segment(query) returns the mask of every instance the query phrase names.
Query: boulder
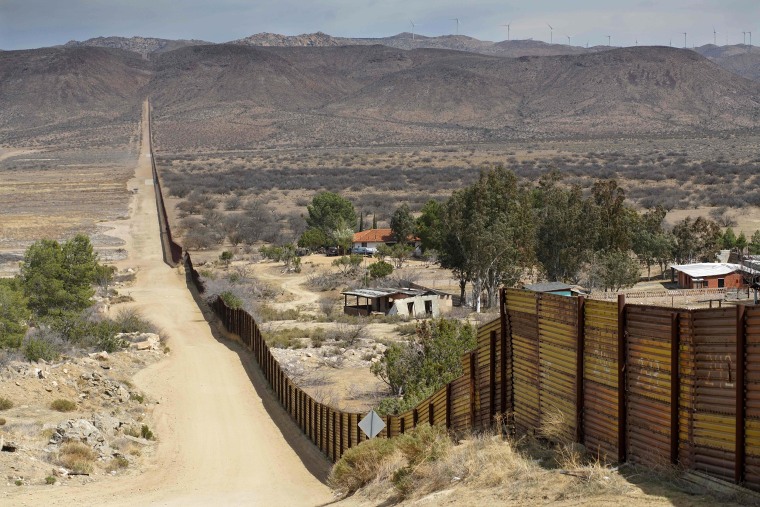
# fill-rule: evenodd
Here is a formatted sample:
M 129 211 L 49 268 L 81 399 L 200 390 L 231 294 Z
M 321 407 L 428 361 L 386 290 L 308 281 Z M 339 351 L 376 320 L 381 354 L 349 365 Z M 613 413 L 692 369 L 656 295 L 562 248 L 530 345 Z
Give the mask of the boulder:
M 62 423 L 57 426 L 50 442 L 55 443 L 74 441 L 82 442 L 92 446 L 105 441 L 104 437 L 101 431 L 90 421 L 83 419 L 69 420 Z M 52 441 L 57 439 L 57 442 Z

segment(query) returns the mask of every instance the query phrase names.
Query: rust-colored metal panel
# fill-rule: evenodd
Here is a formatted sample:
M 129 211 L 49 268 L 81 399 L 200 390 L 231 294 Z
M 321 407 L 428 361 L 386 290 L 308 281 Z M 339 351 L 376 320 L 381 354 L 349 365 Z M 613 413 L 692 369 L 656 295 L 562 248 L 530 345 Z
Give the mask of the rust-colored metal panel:
M 507 308 L 508 312 L 517 312 L 535 315 L 537 312 L 536 301 L 537 293 L 531 291 L 511 288 L 507 290 Z
M 628 398 L 626 414 L 627 424 L 627 456 L 629 461 L 651 466 L 662 466 L 671 463 L 671 317 L 672 309 L 631 305 L 627 305 L 625 315 L 627 335 L 627 357 L 626 386 Z
M 692 468 L 694 464 L 694 419 L 693 415 L 695 410 L 695 361 L 693 312 L 679 312 L 679 331 L 680 339 L 679 362 L 680 389 L 679 404 L 679 450 L 678 457 L 680 465 L 686 468 Z
M 694 395 L 691 433 L 693 441 L 693 468 L 732 481 L 734 474 L 736 439 L 736 387 L 735 382 L 737 373 L 736 348 L 736 308 L 723 308 L 723 309 L 692 310 L 694 363 L 693 367 Z
M 753 490 L 760 491 L 760 306 L 746 306 L 744 320 L 745 363 L 744 388 L 745 395 L 744 442 L 745 465 L 744 470 L 744 484 Z
M 561 423 L 558 429 L 566 439 L 574 439 L 576 432 L 577 410 L 576 404 L 577 376 L 578 298 L 573 298 L 542 293 L 539 299 L 538 328 L 539 342 L 539 404 L 540 424 L 548 417 Z

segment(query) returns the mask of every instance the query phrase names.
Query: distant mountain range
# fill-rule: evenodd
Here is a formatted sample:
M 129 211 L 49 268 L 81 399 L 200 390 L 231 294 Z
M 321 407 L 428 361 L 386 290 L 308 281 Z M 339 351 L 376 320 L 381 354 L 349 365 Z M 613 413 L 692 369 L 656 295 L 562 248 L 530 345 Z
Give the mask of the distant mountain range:
M 432 37 L 406 32 L 392 36 L 379 38 L 352 38 L 336 37 L 320 32 L 290 36 L 271 33 L 261 33 L 228 42 L 233 44 L 268 47 L 327 47 L 361 45 L 381 45 L 404 50 L 419 49 L 443 49 L 472 52 L 489 55 L 507 57 L 576 55 L 607 51 L 620 48 L 605 46 L 586 47 L 560 44 L 551 44 L 535 40 L 483 41 L 463 35 L 449 35 Z M 722 46 L 709 44 L 691 49 L 730 71 L 750 79 L 760 80 L 760 48 L 743 44 Z M 65 47 L 89 46 L 117 48 L 144 54 L 161 53 L 193 45 L 205 45 L 213 43 L 197 40 L 175 40 L 141 37 L 99 37 L 80 42 L 71 40 Z
M 152 97 L 158 149 L 174 151 L 261 147 L 366 146 L 389 144 L 442 144 L 567 137 L 678 135 L 760 128 L 760 83 L 734 75 L 693 51 L 658 47 L 622 48 L 574 55 L 505 57 L 441 49 L 404 50 L 381 45 L 271 47 L 230 44 L 190 45 L 166 52 L 163 41 L 142 40 L 138 46 L 156 48 L 149 58 L 120 49 L 80 45 L 0 53 L 0 139 L 12 144 L 25 144 L 24 139 L 44 139 L 43 143 L 66 142 L 70 131 L 97 131 L 107 139 L 109 124 L 129 125 L 138 116 L 141 99 Z

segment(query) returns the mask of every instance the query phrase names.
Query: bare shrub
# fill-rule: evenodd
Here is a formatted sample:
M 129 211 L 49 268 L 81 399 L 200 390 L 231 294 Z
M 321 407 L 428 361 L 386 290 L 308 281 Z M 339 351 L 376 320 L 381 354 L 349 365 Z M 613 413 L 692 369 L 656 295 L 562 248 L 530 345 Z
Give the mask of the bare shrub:
M 92 472 L 94 463 L 96 459 L 96 453 L 88 446 L 81 442 L 76 442 L 72 441 L 63 444 L 60 449 L 56 460 L 58 464 L 76 473 L 83 474 L 88 474 Z

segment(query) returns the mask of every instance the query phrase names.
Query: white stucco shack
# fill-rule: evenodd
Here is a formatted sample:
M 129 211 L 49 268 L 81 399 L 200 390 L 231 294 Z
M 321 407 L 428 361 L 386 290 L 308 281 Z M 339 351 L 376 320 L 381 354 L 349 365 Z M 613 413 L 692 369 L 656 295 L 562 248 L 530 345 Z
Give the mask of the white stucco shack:
M 440 315 L 439 295 L 435 291 L 407 288 L 369 288 L 349 290 L 342 292 L 344 296 L 344 313 L 351 315 L 357 315 L 366 316 L 374 314 L 395 315 L 407 318 L 417 318 L 436 317 Z

